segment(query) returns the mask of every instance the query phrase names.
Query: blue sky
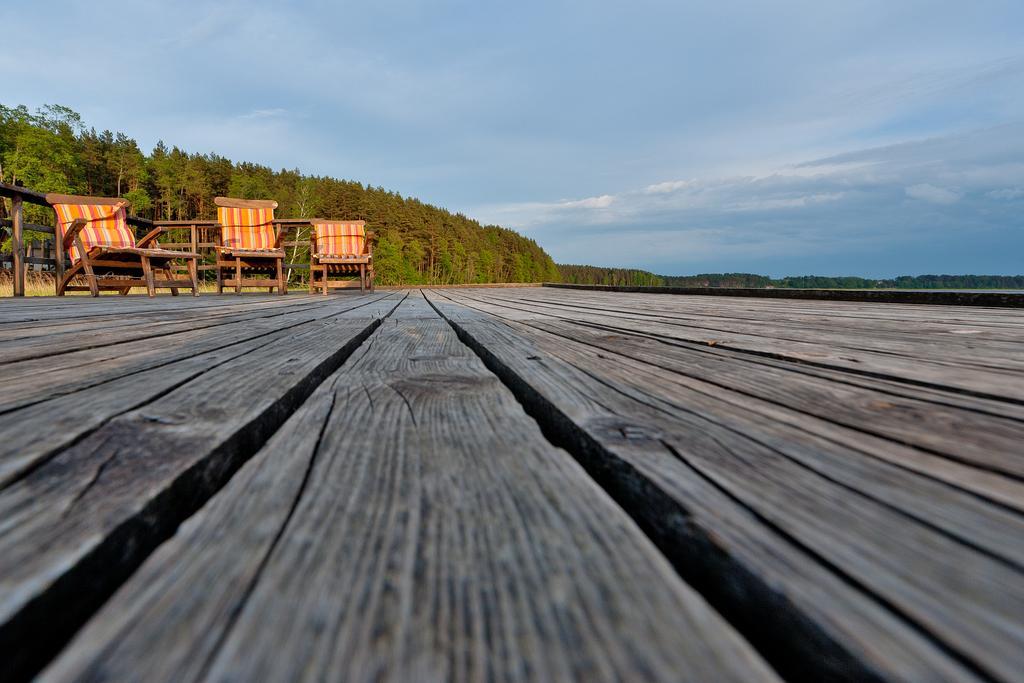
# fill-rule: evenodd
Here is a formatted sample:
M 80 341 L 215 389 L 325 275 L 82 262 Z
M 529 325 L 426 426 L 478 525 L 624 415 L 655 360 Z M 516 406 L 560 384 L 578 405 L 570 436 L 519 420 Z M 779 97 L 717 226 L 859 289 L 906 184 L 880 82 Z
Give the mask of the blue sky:
M 0 4 L 0 22 L 18 37 L 0 56 L 5 104 L 65 104 L 80 112 L 90 126 L 127 132 L 148 150 L 160 139 L 187 149 L 372 183 L 535 237 L 559 262 L 642 267 L 666 274 L 749 270 L 771 274 L 1024 273 L 1024 1 L 808 1 L 454 2 L 364 1 L 68 2 Z

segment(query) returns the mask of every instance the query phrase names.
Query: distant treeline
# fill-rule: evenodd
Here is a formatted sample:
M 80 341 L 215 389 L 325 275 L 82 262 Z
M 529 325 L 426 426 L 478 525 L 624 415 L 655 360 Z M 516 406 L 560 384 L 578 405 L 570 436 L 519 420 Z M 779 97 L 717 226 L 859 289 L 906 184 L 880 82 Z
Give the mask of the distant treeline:
M 137 216 L 166 220 L 215 218 L 214 196 L 222 195 L 243 198 L 270 198 L 279 201 L 278 217 L 317 217 L 362 220 L 379 235 L 374 261 L 378 284 L 447 284 L 559 280 L 559 273 L 552 259 L 536 242 L 504 227 L 480 224 L 469 218 L 378 187 L 371 187 L 355 181 L 304 175 L 298 170 L 274 170 L 254 163 L 236 162 L 216 154 L 192 154 L 161 142 L 147 155 L 126 134 L 87 129 L 77 113 L 63 106 L 47 106 L 33 113 L 23 106 L 11 108 L 0 105 L 0 182 L 18 182 L 37 191 L 125 197 Z M 27 221 L 52 224 L 52 212 L 36 207 L 27 207 Z M 288 256 L 291 262 L 302 261 L 307 256 L 302 248 Z
M 660 286 L 665 284 L 663 277 L 643 270 L 609 268 L 581 265 L 572 265 L 558 264 L 557 268 L 563 282 L 575 284 L 592 284 L 626 286 Z
M 749 288 L 768 288 L 883 289 L 1024 289 L 1024 275 L 1007 276 L 999 275 L 936 275 L 902 276 L 890 279 L 873 279 L 849 276 L 843 277 L 817 276 L 789 276 L 775 279 L 764 275 L 745 273 L 702 274 L 686 276 L 664 276 L 641 270 L 607 268 L 575 265 L 558 265 L 563 281 L 568 283 L 585 284 L 648 286 Z

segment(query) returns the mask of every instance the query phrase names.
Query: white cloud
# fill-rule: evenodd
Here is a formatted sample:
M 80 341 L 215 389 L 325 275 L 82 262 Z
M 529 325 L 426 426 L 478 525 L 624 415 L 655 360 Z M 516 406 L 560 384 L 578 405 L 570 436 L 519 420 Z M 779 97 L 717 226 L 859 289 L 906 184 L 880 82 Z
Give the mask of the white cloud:
M 668 181 L 650 185 L 643 189 L 646 194 L 657 194 L 674 192 L 694 185 L 696 181 L 690 180 L 677 180 L 675 181 Z
M 265 119 L 281 118 L 288 115 L 288 110 L 281 108 L 273 108 L 269 109 L 256 109 L 240 116 L 237 118 L 250 120 Z
M 1024 198 L 1024 187 L 1019 187 L 1015 188 L 1007 188 L 991 191 L 985 194 L 990 198 L 1000 200 L 1011 200 L 1020 198 Z
M 956 202 L 961 198 L 960 194 L 953 190 L 939 187 L 926 183 L 922 183 L 905 188 L 905 193 L 907 197 L 937 204 L 952 204 Z
M 553 205 L 559 208 L 573 208 L 596 209 L 608 208 L 616 199 L 611 195 L 607 194 L 578 200 L 563 201 Z
M 738 202 L 724 209 L 736 211 L 770 210 L 775 209 L 800 208 L 815 204 L 840 200 L 844 197 L 844 192 L 824 192 L 820 193 L 794 197 L 759 199 Z

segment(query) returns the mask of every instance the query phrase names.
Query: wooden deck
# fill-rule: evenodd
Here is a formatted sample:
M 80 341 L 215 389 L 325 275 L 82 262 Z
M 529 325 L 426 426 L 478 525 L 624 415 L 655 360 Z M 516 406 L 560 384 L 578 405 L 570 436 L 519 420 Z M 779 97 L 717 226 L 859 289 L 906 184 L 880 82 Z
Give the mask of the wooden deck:
M 196 680 L 889 680 L 1014 681 L 1024 669 L 1024 309 L 678 296 L 520 288 L 390 291 L 372 295 L 26 299 L 0 305 L 0 679 L 189 681 Z

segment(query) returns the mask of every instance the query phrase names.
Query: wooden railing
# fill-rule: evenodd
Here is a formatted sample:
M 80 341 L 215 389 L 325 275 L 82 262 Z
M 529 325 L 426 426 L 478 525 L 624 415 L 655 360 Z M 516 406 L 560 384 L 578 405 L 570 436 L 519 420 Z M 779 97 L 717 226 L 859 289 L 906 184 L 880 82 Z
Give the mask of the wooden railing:
M 0 243 L 8 232 L 12 238 L 11 255 L 0 254 L 0 264 L 9 260 L 12 268 L 14 296 L 24 296 L 26 271 L 28 264 L 52 268 L 58 281 L 64 276 L 64 252 L 52 226 L 24 222 L 24 203 L 50 207 L 44 194 L 23 187 L 0 183 L 0 196 L 12 200 L 11 218 L 0 219 Z M 161 228 L 171 237 L 183 236 L 187 241 L 159 241 L 162 248 L 195 252 L 204 255 L 213 252 L 215 243 L 210 232 L 219 225 L 215 220 L 173 221 L 156 221 L 129 215 L 128 224 L 147 232 L 155 228 Z M 273 222 L 277 229 L 292 232 L 301 227 L 309 225 L 309 219 L 278 219 Z M 54 236 L 41 242 L 36 241 L 26 244 L 24 237 L 26 230 Z M 284 263 L 285 268 L 292 270 L 308 270 L 308 263 Z M 286 250 L 309 243 L 292 239 L 282 242 Z M 215 270 L 215 264 L 200 264 L 197 268 L 201 271 Z
M 26 225 L 24 221 L 24 203 L 28 203 L 43 206 L 49 206 L 44 194 L 21 187 L 0 183 L 0 197 L 10 198 L 12 202 L 11 218 L 0 221 L 4 229 L 9 229 L 12 241 L 12 267 L 14 296 L 24 296 L 25 290 L 25 273 L 26 257 L 24 239 L 25 228 L 39 232 L 54 234 L 54 228 L 47 226 L 31 224 Z M 38 263 L 47 259 L 32 256 L 32 261 Z

